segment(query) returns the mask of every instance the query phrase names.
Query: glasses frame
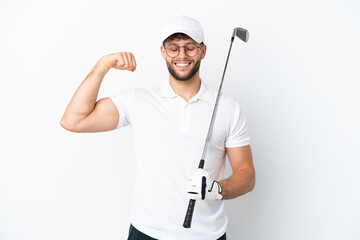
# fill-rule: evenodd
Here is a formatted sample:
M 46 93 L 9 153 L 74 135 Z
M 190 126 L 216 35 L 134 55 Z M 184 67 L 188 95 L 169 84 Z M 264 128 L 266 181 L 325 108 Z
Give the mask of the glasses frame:
M 175 44 L 170 44 L 166 47 L 164 46 L 166 54 L 171 58 L 174 58 L 178 56 L 180 52 L 181 47 L 183 47 L 186 55 L 189 57 L 194 57 L 198 52 L 198 51 L 204 44 L 203 42 L 199 44 L 201 45 L 197 46 L 196 45 L 196 44 L 191 42 L 189 43 L 188 43 L 182 46 L 178 46 Z M 176 45 L 178 47 L 177 54 L 178 55 L 174 56 L 173 57 L 168 54 L 167 49 L 170 45 Z M 197 49 L 196 53 L 192 56 L 188 55 L 187 52 L 186 48 L 185 47 L 190 44 L 191 44 L 192 44 L 196 46 L 197 48 Z

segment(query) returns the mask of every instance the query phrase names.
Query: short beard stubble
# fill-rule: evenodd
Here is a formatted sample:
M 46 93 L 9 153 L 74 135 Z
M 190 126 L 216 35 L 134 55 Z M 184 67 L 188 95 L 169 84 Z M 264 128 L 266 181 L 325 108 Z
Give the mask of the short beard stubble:
M 187 75 L 183 76 L 178 75 L 175 70 L 171 63 L 170 63 L 167 61 L 166 60 L 167 66 L 167 67 L 171 75 L 177 80 L 182 81 L 186 81 L 190 79 L 199 71 L 200 65 L 201 60 L 197 60 L 199 61 L 196 61 L 194 66 L 191 71 Z

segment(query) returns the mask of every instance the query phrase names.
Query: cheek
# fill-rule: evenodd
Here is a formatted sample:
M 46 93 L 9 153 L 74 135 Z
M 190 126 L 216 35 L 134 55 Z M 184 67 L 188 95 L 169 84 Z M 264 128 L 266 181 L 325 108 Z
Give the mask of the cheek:
M 169 58 L 165 56 L 165 61 L 169 64 L 173 64 L 173 63 L 172 59 L 169 59 Z

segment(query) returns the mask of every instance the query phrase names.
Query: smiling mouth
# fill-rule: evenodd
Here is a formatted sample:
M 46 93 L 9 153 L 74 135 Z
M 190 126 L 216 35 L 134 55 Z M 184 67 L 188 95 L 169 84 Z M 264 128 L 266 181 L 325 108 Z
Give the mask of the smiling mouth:
M 174 64 L 177 68 L 177 69 L 181 70 L 185 70 L 189 68 L 189 66 L 193 63 L 191 62 L 175 62 Z

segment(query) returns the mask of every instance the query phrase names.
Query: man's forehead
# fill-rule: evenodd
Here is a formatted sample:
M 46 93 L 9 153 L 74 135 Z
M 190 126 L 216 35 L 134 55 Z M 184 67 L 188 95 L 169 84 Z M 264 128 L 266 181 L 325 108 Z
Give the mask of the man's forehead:
M 167 41 L 167 45 L 174 44 L 181 44 L 194 43 L 196 44 L 197 42 L 193 40 L 193 39 L 189 37 L 188 39 L 175 39 Z

